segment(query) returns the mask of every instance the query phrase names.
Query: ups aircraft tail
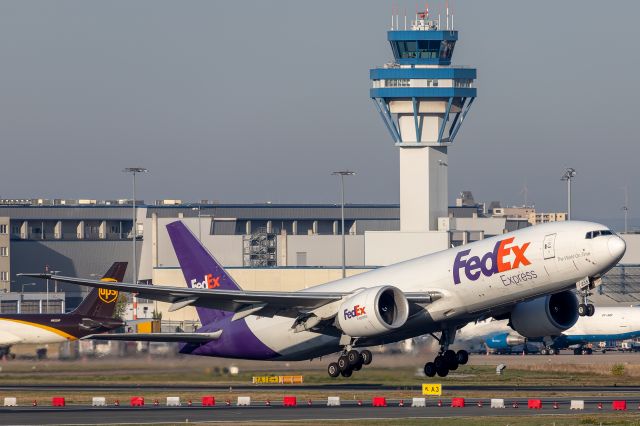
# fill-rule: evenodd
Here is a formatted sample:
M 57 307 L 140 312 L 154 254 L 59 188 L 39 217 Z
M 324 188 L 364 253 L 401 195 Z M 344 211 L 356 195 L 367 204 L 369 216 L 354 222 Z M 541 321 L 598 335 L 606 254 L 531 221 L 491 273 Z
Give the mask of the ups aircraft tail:
M 75 314 L 89 317 L 110 318 L 113 316 L 116 303 L 119 293 L 115 290 L 103 288 L 94 288 L 81 303 L 72 313 Z M 101 279 L 101 281 L 110 282 L 122 282 L 127 268 L 127 262 L 115 262 L 109 269 Z

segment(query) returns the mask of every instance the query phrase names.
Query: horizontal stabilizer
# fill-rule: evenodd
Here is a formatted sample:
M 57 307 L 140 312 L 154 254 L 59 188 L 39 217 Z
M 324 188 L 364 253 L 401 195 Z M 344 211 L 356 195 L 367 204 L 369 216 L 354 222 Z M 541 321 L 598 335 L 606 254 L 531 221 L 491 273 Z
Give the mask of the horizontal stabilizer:
M 171 342 L 194 343 L 205 343 L 216 340 L 221 336 L 223 330 L 219 330 L 211 333 L 185 333 L 181 332 L 177 333 L 119 333 L 95 334 L 84 337 L 83 339 L 100 340 L 134 341 L 159 342 Z

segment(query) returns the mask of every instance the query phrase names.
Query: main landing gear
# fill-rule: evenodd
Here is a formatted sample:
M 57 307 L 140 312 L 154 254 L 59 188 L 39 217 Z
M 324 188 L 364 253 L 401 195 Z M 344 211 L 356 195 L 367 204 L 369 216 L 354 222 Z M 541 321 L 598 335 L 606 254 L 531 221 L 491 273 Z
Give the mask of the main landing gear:
M 467 351 L 463 350 L 456 352 L 452 350 L 446 350 L 435 357 L 434 362 L 427 362 L 424 367 L 424 372 L 427 377 L 434 377 L 436 374 L 441 377 L 444 377 L 448 375 L 450 371 L 455 371 L 459 366 L 467 363 L 469 355 Z
M 544 347 L 540 350 L 540 354 L 543 355 L 558 355 L 560 354 L 560 350 L 558 348 L 554 348 L 550 346 L 546 347 Z
M 427 377 L 434 377 L 436 374 L 441 377 L 444 377 L 448 375 L 450 371 L 455 371 L 459 366 L 467 363 L 469 356 L 468 352 L 464 350 L 459 350 L 458 352 L 448 349 L 449 345 L 453 343 L 455 337 L 456 329 L 449 330 L 444 330 L 439 338 L 431 334 L 440 344 L 440 350 L 438 356 L 436 356 L 433 362 L 427 362 L 424 367 L 424 372 Z
M 345 350 L 339 358 L 337 362 L 333 362 L 328 365 L 328 373 L 330 377 L 338 377 L 340 374 L 344 377 L 350 377 L 354 371 L 359 371 L 362 367 L 371 363 L 372 359 L 372 353 L 368 350 L 364 350 L 361 352 L 353 349 Z
M 594 352 L 593 351 L 591 348 L 587 347 L 579 347 L 574 349 L 574 355 L 590 355 Z

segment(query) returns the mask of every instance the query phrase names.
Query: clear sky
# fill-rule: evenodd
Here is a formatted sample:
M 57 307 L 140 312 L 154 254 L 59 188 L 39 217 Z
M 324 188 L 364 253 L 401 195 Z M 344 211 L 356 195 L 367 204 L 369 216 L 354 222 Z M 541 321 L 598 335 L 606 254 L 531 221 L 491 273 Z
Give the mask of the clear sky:
M 348 181 L 347 199 L 355 203 L 398 203 L 398 154 L 369 97 L 368 69 L 390 61 L 391 53 L 386 38 L 392 7 L 391 1 L 46 1 L 4 1 L 0 3 L 0 67 L 1 197 L 124 198 L 130 196 L 130 179 L 120 171 L 127 166 L 146 166 L 152 172 L 140 179 L 139 198 L 209 199 L 224 202 L 337 202 L 339 186 L 332 170 L 348 168 L 359 173 Z M 575 218 L 620 218 L 624 185 L 628 185 L 632 217 L 640 210 L 640 168 L 638 164 L 640 1 L 505 1 L 451 0 L 459 36 L 453 63 L 478 67 L 478 97 L 449 155 L 450 201 L 462 190 L 472 190 L 477 200 L 523 204 L 523 187 L 528 187 L 528 200 L 543 210 L 565 210 L 565 187 L 559 179 L 565 166 L 576 167 L 574 208 Z M 400 13 L 415 13 L 416 1 L 393 1 Z M 429 3 L 436 14 L 444 5 L 444 1 Z

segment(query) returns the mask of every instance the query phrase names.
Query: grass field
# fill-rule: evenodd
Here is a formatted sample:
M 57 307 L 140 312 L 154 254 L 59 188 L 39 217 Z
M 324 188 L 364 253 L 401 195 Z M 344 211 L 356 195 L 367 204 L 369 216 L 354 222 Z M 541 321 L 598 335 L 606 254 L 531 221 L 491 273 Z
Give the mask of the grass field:
M 413 359 L 402 361 L 405 366 L 391 366 L 383 360 L 380 367 L 374 366 L 355 373 L 352 378 L 329 379 L 324 369 L 324 363 L 269 364 L 267 371 L 264 363 L 241 363 L 240 373 L 234 376 L 227 374 L 218 359 L 186 358 L 170 358 L 98 359 L 72 362 L 52 361 L 13 361 L 0 363 L 0 385 L 41 384 L 107 385 L 111 384 L 130 385 L 130 390 L 101 392 L 63 391 L 68 403 L 88 403 L 92 396 L 104 396 L 110 401 L 118 399 L 124 402 L 134 395 L 144 396 L 148 402 L 157 399 L 162 403 L 167 396 L 179 395 L 184 402 L 190 399 L 198 402 L 203 395 L 213 394 L 204 390 L 178 393 L 174 391 L 152 392 L 135 389 L 139 385 L 179 385 L 205 384 L 229 386 L 229 390 L 214 392 L 218 401 L 234 400 L 239 396 L 251 396 L 255 401 L 280 400 L 286 394 L 294 394 L 301 400 L 327 398 L 327 392 L 344 399 L 367 400 L 379 393 L 376 389 L 356 392 L 336 389 L 318 391 L 292 388 L 285 391 L 272 389 L 267 385 L 258 385 L 250 391 L 235 391 L 234 386 L 251 384 L 252 376 L 270 374 L 278 375 L 303 374 L 305 384 L 348 384 L 353 383 L 392 386 L 393 390 L 384 390 L 385 397 L 396 399 L 409 399 L 418 395 L 414 389 L 426 381 L 443 385 L 443 398 L 456 396 L 489 398 L 494 397 L 533 397 L 530 391 L 518 391 L 519 386 L 546 386 L 546 391 L 536 392 L 537 397 L 570 396 L 560 388 L 564 386 L 583 386 L 587 392 L 582 395 L 600 396 L 597 391 L 588 392 L 591 386 L 637 385 L 640 381 L 636 375 L 640 365 L 628 362 L 590 365 L 569 363 L 548 365 L 521 363 L 508 368 L 502 376 L 496 375 L 494 365 L 467 365 L 445 378 L 427 378 L 419 374 Z M 472 385 L 479 386 L 502 385 L 514 386 L 513 390 L 498 396 L 482 390 L 462 391 L 455 389 L 456 385 Z M 16 391 L 10 393 L 24 402 L 35 399 L 45 402 L 60 391 Z M 565 357 L 569 362 L 574 357 Z

